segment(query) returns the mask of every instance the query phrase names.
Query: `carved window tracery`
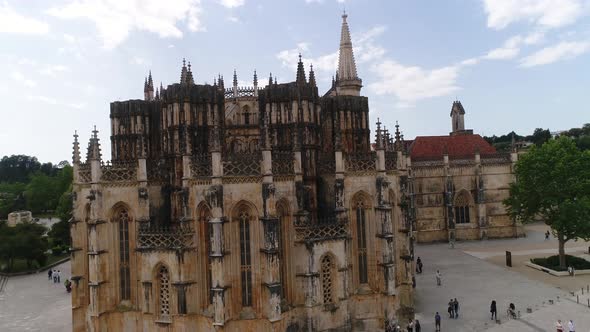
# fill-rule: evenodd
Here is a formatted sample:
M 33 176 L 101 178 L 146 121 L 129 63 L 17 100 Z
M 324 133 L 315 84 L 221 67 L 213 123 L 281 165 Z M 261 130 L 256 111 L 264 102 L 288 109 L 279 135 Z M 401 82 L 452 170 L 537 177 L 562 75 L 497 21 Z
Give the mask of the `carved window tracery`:
M 170 314 L 170 277 L 169 272 L 166 266 L 162 265 L 159 269 L 158 272 L 159 306 L 159 311 L 160 318 L 165 319 L 169 318 Z
M 252 306 L 252 265 L 251 260 L 250 237 L 250 221 L 251 217 L 248 211 L 240 211 L 238 222 L 239 220 L 240 246 L 240 266 L 241 288 L 241 292 L 242 306 L 247 307 Z
M 323 300 L 324 304 L 329 304 L 334 302 L 333 291 L 333 263 L 331 258 L 328 254 L 322 258 L 321 263 L 321 280 L 323 296 Z
M 129 253 L 129 215 L 127 209 L 120 209 L 117 215 L 119 231 L 119 267 L 120 289 L 120 300 L 130 300 L 131 295 L 130 292 L 130 276 Z
M 470 198 L 468 193 L 462 190 L 457 196 L 455 200 L 455 222 L 458 224 L 465 224 L 470 223 Z

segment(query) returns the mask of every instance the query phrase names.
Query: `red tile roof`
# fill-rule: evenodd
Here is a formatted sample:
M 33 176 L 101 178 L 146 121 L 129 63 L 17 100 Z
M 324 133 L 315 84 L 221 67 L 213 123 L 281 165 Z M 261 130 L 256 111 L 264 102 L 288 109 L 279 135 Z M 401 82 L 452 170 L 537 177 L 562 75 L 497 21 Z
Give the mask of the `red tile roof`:
M 450 158 L 473 156 L 478 148 L 480 155 L 492 154 L 496 153 L 496 149 L 492 146 L 479 135 L 475 134 L 464 134 L 466 135 L 444 136 L 418 136 L 413 142 L 410 148 L 410 155 L 413 160 L 426 159 L 442 159 L 444 153 L 447 152 Z

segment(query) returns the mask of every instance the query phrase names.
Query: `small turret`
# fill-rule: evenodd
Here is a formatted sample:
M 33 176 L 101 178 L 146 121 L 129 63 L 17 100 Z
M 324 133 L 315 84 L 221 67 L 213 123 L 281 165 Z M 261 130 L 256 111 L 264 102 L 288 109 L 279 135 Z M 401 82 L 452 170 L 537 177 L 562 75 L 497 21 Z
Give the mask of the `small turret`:
M 299 54 L 299 59 L 297 67 L 297 71 L 296 80 L 297 84 L 301 86 L 305 85 L 306 81 L 306 78 L 301 54 Z
M 460 101 L 456 100 L 453 103 L 450 115 L 452 119 L 452 130 L 451 135 L 464 134 L 471 134 L 474 132 L 471 130 L 466 130 L 465 127 L 464 120 L 465 110 Z
M 180 84 L 187 84 L 188 80 L 188 71 L 186 65 L 186 61 L 183 57 L 183 65 L 181 69 Z
M 273 80 L 272 73 L 270 73 L 269 78 L 268 84 L 269 88 L 273 83 Z
M 313 68 L 313 64 L 310 65 L 309 83 L 312 87 L 316 87 L 316 83 L 315 74 Z
M 254 90 L 254 96 L 257 97 L 258 95 L 258 80 L 256 70 L 254 70 L 253 82 Z
M 238 93 L 237 89 L 238 87 L 237 74 L 235 69 L 234 68 L 233 81 L 233 97 L 236 98 L 238 97 Z
M 144 100 L 149 101 L 153 100 L 154 98 L 154 90 L 153 81 L 151 73 L 151 71 L 150 69 L 148 78 L 146 78 L 144 89 Z
M 78 139 L 79 135 L 78 136 L 77 132 L 76 130 L 73 136 L 74 137 L 73 148 L 73 164 L 75 165 L 80 164 L 81 160 L 79 143 Z
M 188 64 L 187 79 L 187 84 L 192 85 L 194 84 L 194 79 L 193 74 L 191 68 L 191 64 L 189 60 Z
M 89 141 L 87 153 L 87 162 L 89 162 L 95 160 L 101 160 L 101 152 L 99 140 L 98 135 L 98 131 L 94 125 L 94 130 L 92 131 L 92 135 Z

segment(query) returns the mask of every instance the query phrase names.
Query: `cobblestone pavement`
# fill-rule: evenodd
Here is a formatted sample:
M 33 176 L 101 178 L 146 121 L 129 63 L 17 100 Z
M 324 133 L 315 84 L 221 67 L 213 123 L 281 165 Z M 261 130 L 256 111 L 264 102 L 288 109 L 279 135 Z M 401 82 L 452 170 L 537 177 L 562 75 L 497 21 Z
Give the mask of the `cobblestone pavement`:
M 70 261 L 55 267 L 61 271 L 62 283 L 58 284 L 48 280 L 46 272 L 37 274 L 14 277 L 9 278 L 4 290 L 0 295 L 0 331 L 5 332 L 38 331 L 56 332 L 71 331 L 72 327 L 71 306 L 71 296 L 67 293 L 63 284 L 64 277 L 70 278 Z
M 590 284 L 590 276 L 562 277 L 554 277 L 542 272 L 524 266 L 524 262 L 530 257 L 540 257 L 549 255 L 557 250 L 557 241 L 545 241 L 542 233 L 544 229 L 543 225 L 534 225 L 527 228 L 527 238 L 483 241 L 458 243 L 453 250 L 446 244 L 419 245 L 416 249 L 416 255 L 421 257 L 424 263 L 424 272 L 417 276 L 416 301 L 417 317 L 420 321 L 424 331 L 434 331 L 434 315 L 437 310 L 443 318 L 441 330 L 457 332 L 464 331 L 553 331 L 553 327 L 558 318 L 564 321 L 572 319 L 577 323 L 577 331 L 590 331 L 590 308 L 584 305 L 575 303 L 577 293 L 573 297 L 570 292 L 577 290 L 581 295 L 581 286 Z M 457 298 L 460 303 L 460 319 L 450 319 L 447 312 L 447 304 L 451 298 Z M 507 320 L 506 309 L 511 301 L 522 314 L 519 320 Z M 500 325 L 491 320 L 489 311 L 491 300 L 496 300 Z M 504 250 L 513 250 L 513 268 L 504 267 Z M 582 243 L 570 243 L 567 248 L 568 253 L 577 251 L 588 244 Z M 443 286 L 437 286 L 434 275 L 438 268 L 443 276 Z M 580 297 L 580 302 L 586 301 L 587 291 Z M 526 313 L 526 308 L 531 308 L 533 313 Z M 550 248 L 555 248 L 552 253 Z

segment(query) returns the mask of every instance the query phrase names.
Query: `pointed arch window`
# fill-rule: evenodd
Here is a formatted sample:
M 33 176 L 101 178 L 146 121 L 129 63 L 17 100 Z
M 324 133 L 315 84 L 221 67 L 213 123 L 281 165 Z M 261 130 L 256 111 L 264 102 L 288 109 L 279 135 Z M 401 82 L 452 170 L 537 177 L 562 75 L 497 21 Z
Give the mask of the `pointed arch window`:
M 331 258 L 328 254 L 322 258 L 321 263 L 321 280 L 324 304 L 329 304 L 334 302 L 333 285 L 333 263 Z
M 130 292 L 130 273 L 129 256 L 130 258 L 129 249 L 129 215 L 127 209 L 120 209 L 117 215 L 119 232 L 119 264 L 120 298 L 122 300 L 130 300 L 131 295 Z
M 161 318 L 165 319 L 170 317 L 170 277 L 168 269 L 166 266 L 162 265 L 158 270 L 158 290 L 159 294 L 158 303 L 158 312 Z
M 470 200 L 467 192 L 463 191 L 456 197 L 455 202 L 455 209 L 454 207 L 455 215 L 455 219 L 457 224 L 465 224 L 470 223 L 470 209 L 469 204 Z
M 368 282 L 367 263 L 367 252 L 366 229 L 366 211 L 364 203 L 362 201 L 358 201 L 356 208 L 357 239 L 358 264 L 359 282 L 361 284 L 365 284 Z
M 248 211 L 241 211 L 238 219 L 239 223 L 240 243 L 240 266 L 241 288 L 241 292 L 242 306 L 247 307 L 252 305 L 252 271 L 251 260 L 250 237 L 250 215 Z

